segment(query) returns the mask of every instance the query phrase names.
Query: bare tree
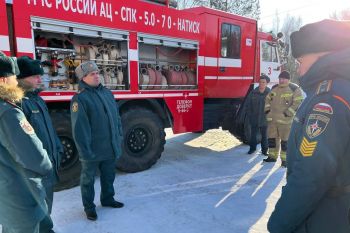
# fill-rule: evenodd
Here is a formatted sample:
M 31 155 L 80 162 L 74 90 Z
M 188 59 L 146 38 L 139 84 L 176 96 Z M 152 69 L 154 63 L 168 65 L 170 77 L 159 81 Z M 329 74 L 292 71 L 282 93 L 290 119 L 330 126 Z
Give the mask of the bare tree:
M 331 19 L 340 20 L 350 20 L 350 8 L 346 9 L 345 9 L 339 12 L 336 12 L 336 11 L 331 14 L 330 17 Z
M 278 10 L 276 8 L 275 15 L 275 16 L 273 20 L 273 25 L 272 29 L 273 27 L 272 31 L 277 34 L 280 30 L 280 19 Z
M 283 57 L 285 63 L 283 67 L 283 68 L 287 70 L 291 73 L 292 79 L 295 82 L 297 82 L 298 75 L 297 72 L 297 64 L 296 60 L 292 57 L 290 50 L 290 35 L 295 31 L 299 30 L 302 25 L 302 20 L 300 16 L 298 17 L 287 15 L 284 20 L 281 30 L 284 36 L 283 43 L 284 43 L 284 47 L 280 52 L 283 56 Z
M 190 7 L 199 6 L 205 6 L 216 9 L 228 12 L 257 19 L 259 19 L 260 15 L 260 5 L 259 0 L 177 0 L 179 9 L 190 8 Z

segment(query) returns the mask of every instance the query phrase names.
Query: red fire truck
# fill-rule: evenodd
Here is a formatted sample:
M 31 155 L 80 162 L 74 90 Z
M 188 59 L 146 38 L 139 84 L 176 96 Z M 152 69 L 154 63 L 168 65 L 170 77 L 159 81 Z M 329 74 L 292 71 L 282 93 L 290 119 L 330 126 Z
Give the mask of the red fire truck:
M 79 166 L 78 155 L 71 134 L 69 102 L 77 89 L 77 81 L 73 70 L 83 61 L 92 60 L 97 63 L 101 71 L 101 82 L 111 89 L 119 105 L 123 124 L 124 136 L 123 154 L 116 167 L 125 172 L 135 172 L 147 169 L 157 162 L 163 152 L 165 141 L 165 127 L 171 127 L 174 133 L 197 132 L 220 127 L 233 133 L 240 138 L 244 137 L 241 125 L 237 125 L 237 114 L 248 92 L 258 80 L 260 73 L 266 73 L 276 82 L 280 64 L 275 41 L 270 34 L 258 32 L 256 20 L 203 7 L 181 10 L 173 9 L 168 1 L 122 0 L 16 0 L 5 5 L 4 0 L 0 0 L 0 49 L 14 56 L 29 56 L 42 60 L 46 74 L 42 77 L 45 90 L 41 95 L 47 103 L 55 126 L 65 148 L 65 155 L 62 161 L 60 174 L 62 187 L 68 187 L 76 183 L 79 176 Z

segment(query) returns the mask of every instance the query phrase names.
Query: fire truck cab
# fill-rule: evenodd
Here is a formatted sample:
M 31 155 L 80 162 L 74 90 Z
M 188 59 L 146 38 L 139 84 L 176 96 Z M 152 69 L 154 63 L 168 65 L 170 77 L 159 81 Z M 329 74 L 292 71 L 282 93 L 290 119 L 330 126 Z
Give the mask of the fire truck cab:
M 244 134 L 237 122 L 239 110 L 247 94 L 258 80 L 261 73 L 266 73 L 273 80 L 277 80 L 280 63 L 274 40 L 271 35 L 258 32 L 256 20 L 203 7 L 180 10 L 172 8 L 169 1 L 87 0 L 17 0 L 7 4 L 7 14 L 4 0 L 0 0 L 0 50 L 15 56 L 29 56 L 42 61 L 45 73 L 42 77 L 44 91 L 40 94 L 47 103 L 53 122 L 65 148 L 65 155 L 62 161 L 60 174 L 61 178 L 60 188 L 66 188 L 76 184 L 79 178 L 80 166 L 78 154 L 71 134 L 70 111 L 70 100 L 77 91 L 79 80 L 75 77 L 74 70 L 82 62 L 91 60 L 96 62 L 101 72 L 100 76 L 102 84 L 111 89 L 119 105 L 124 134 L 123 154 L 116 165 L 122 171 L 135 172 L 147 169 L 157 162 L 164 150 L 165 138 L 164 128 L 171 127 L 174 133 L 197 132 L 220 127 L 229 130 L 240 138 L 244 138 Z

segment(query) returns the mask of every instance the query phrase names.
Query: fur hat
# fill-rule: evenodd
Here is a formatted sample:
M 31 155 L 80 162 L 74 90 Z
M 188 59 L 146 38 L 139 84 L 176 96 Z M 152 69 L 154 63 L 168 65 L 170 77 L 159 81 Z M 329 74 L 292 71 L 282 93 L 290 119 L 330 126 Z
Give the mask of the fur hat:
M 95 62 L 91 61 L 90 61 L 80 64 L 75 70 L 76 76 L 80 79 L 81 79 L 86 76 L 90 73 L 95 71 L 99 71 L 99 70 Z
M 17 77 L 17 79 L 23 79 L 31 76 L 38 75 L 43 75 L 44 73 L 41 63 L 39 60 L 34 60 L 31 58 L 27 56 L 23 56 L 19 58 L 18 57 L 17 62 L 18 66 L 20 71 L 20 73 Z
M 323 52 L 335 51 L 350 47 L 350 21 L 339 21 L 326 19 L 315 23 L 305 25 L 298 31 L 293 32 L 290 37 L 291 43 L 292 55 L 294 58 L 298 58 L 305 54 Z
M 6 56 L 5 54 L 0 51 L 0 77 L 8 77 L 13 75 L 17 75 L 19 74 L 19 70 L 15 59 L 11 57 Z
M 260 79 L 265 79 L 268 84 L 270 82 L 270 78 L 265 74 L 261 74 Z

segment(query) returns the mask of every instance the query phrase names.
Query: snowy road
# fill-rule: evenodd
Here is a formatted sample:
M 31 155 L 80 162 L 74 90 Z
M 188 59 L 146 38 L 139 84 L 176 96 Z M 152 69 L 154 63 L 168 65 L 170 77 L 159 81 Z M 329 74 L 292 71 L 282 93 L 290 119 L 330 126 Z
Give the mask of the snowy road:
M 247 155 L 248 146 L 239 144 L 237 140 L 228 133 L 220 130 L 212 130 L 204 134 L 191 134 L 173 135 L 167 130 L 167 143 L 163 155 L 157 164 L 149 170 L 134 174 L 117 173 L 115 188 L 117 192 L 117 199 L 125 203 L 125 207 L 121 209 L 101 208 L 99 201 L 99 194 L 100 186 L 98 180 L 95 185 L 96 191 L 95 203 L 97 203 L 98 221 L 92 222 L 86 219 L 82 207 L 79 188 L 63 191 L 55 194 L 53 217 L 55 224 L 55 230 L 59 233 L 218 233 L 260 233 L 267 232 L 266 225 L 269 216 L 280 194 L 281 188 L 285 181 L 285 169 L 280 167 L 280 160 L 275 164 L 262 164 L 262 154 Z

